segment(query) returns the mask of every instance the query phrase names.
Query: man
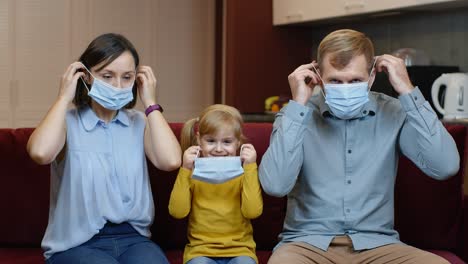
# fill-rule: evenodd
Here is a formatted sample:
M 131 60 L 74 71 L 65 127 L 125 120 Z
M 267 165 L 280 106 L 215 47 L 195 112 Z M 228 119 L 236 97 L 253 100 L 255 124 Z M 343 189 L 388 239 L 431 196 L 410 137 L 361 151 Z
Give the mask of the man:
M 260 182 L 266 193 L 276 196 L 288 196 L 287 211 L 279 243 L 270 259 L 269 263 L 435 263 L 449 263 L 438 256 L 404 244 L 399 241 L 398 233 L 394 229 L 394 185 L 399 155 L 403 154 L 414 162 L 421 170 L 434 179 L 443 180 L 455 174 L 459 168 L 459 156 L 455 143 L 417 87 L 413 86 L 408 76 L 404 62 L 400 59 L 389 55 L 374 56 L 373 43 L 363 33 L 352 30 L 339 30 L 331 33 L 323 39 L 318 48 L 317 62 L 299 66 L 288 78 L 293 100 L 276 116 L 270 145 L 263 157 L 259 172 Z M 390 82 L 399 96 L 398 100 L 382 94 L 369 91 L 375 78 L 375 71 L 387 73 Z M 315 85 L 321 86 L 322 92 L 312 95 Z

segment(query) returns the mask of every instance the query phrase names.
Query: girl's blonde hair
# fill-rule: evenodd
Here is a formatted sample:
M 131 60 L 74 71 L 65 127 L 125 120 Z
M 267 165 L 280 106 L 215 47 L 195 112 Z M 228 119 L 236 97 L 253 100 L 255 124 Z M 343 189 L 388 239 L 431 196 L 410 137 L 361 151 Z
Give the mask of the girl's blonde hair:
M 214 104 L 204 109 L 197 118 L 193 118 L 185 122 L 181 132 L 181 143 L 182 151 L 184 151 L 191 146 L 197 145 L 197 131 L 200 137 L 209 134 L 213 134 L 222 128 L 226 128 L 227 127 L 233 130 L 235 136 L 239 141 L 241 146 L 245 141 L 246 139 L 242 132 L 243 122 L 242 116 L 236 108 L 227 105 L 219 104 Z
M 319 45 L 317 55 L 317 61 L 320 68 L 326 55 L 330 55 L 329 59 L 330 63 L 334 68 L 339 69 L 346 67 L 353 58 L 362 54 L 364 55 L 368 64 L 368 69 L 370 70 L 372 66 L 374 57 L 374 47 L 372 42 L 364 33 L 349 29 L 340 29 L 342 30 L 337 30 L 329 34 L 323 39 Z

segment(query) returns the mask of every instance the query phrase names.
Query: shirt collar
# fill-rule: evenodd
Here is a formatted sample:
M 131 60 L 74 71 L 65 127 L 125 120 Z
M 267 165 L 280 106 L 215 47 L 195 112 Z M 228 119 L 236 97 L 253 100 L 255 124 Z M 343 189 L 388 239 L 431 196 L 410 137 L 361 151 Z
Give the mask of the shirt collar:
M 90 109 L 92 108 L 88 106 L 80 109 L 79 112 L 83 126 L 88 132 L 94 129 L 99 123 L 103 123 L 103 121 L 99 119 L 92 109 Z M 129 119 L 127 111 L 126 111 L 122 109 L 118 110 L 117 114 L 111 122 L 118 122 L 125 126 L 129 126 Z
M 364 106 L 359 117 L 356 118 L 361 118 L 369 115 L 370 116 L 374 116 L 376 112 L 377 106 L 377 104 L 374 93 L 369 91 L 369 100 Z M 334 117 L 329 107 L 325 102 L 325 99 L 323 95 L 319 95 L 318 102 L 319 111 L 323 117 Z

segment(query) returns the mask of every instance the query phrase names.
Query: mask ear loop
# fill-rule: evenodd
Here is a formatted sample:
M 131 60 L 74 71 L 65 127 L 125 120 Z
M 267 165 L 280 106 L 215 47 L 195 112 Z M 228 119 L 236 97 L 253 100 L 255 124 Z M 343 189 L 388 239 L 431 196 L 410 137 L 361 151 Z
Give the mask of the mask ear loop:
M 90 90 L 88 86 L 85 81 L 84 81 L 82 77 L 80 77 L 80 78 L 85 86 L 88 92 L 89 94 L 90 92 Z M 86 66 L 81 62 L 80 62 L 84 67 L 87 72 L 94 78 L 95 78 Z
M 312 66 L 315 72 L 318 76 L 322 82 L 323 86 L 325 83 L 321 77 L 321 76 L 315 66 L 312 64 Z M 325 95 L 322 88 L 320 90 L 324 98 L 325 98 Z
M 197 149 L 196 158 L 199 158 L 200 150 L 200 148 Z
M 371 74 L 374 73 L 375 69 L 375 66 L 377 58 L 375 55 L 374 60 L 370 73 L 369 72 L 369 76 L 373 75 Z M 368 93 L 371 89 L 371 84 L 370 86 L 368 82 Z

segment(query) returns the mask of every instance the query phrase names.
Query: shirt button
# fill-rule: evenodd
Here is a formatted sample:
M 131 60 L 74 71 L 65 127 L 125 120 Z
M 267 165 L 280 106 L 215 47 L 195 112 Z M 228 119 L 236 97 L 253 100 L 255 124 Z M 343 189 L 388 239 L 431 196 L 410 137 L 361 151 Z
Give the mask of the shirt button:
M 350 155 L 352 152 L 352 150 L 349 149 L 348 152 Z
M 349 213 L 350 213 L 350 209 L 346 209 L 346 212 Z
M 351 180 L 349 180 L 348 179 L 347 184 L 351 184 Z
M 417 100 L 419 98 L 416 96 L 414 96 L 414 99 Z
M 364 109 L 363 114 L 367 114 L 367 110 L 365 110 Z
M 304 116 L 304 113 L 302 112 L 301 111 L 300 116 Z

